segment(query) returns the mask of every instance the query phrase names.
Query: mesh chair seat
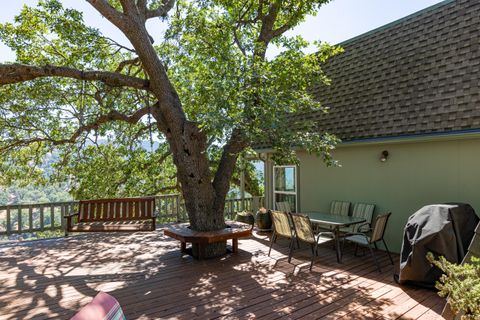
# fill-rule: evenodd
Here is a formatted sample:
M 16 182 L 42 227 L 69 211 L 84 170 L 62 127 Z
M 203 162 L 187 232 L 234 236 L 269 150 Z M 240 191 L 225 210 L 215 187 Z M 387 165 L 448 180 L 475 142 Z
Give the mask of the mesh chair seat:
M 369 242 L 369 238 L 363 235 L 358 234 L 356 235 L 352 235 L 345 237 L 345 240 L 362 245 L 367 245 L 371 242 Z
M 318 234 L 316 239 L 316 243 L 319 244 L 320 244 L 332 241 L 334 240 L 334 237 L 333 233 L 329 232 L 323 232 L 319 234 Z

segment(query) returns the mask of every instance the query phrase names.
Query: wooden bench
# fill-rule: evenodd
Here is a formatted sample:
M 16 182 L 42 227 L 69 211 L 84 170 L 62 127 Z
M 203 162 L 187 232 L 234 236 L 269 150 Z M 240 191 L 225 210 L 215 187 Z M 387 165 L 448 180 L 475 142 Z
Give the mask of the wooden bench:
M 102 199 L 96 200 L 80 200 L 79 205 L 78 212 L 70 213 L 64 217 L 67 219 L 65 235 L 69 232 L 97 232 L 120 231 L 151 231 L 155 230 L 157 213 L 155 210 L 155 197 L 144 197 L 142 198 Z M 77 223 L 72 222 L 76 216 Z
M 232 239 L 232 252 L 234 253 L 238 252 L 238 239 L 241 238 L 250 236 L 252 232 L 252 226 L 248 224 L 237 222 L 228 221 L 227 223 L 228 227 L 217 231 L 204 232 L 194 231 L 188 228 L 189 224 L 184 223 L 180 224 L 170 225 L 164 229 L 164 234 L 181 242 L 181 253 L 187 253 L 186 243 L 198 244 L 199 249 L 198 258 L 201 259 L 204 257 L 204 249 L 203 245 Z

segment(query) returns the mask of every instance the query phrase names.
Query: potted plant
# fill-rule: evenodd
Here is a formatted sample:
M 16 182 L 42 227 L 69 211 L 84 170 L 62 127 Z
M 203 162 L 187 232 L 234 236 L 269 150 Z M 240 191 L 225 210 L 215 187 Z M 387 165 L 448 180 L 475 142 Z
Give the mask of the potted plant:
M 271 211 L 266 209 L 262 207 L 257 211 L 256 216 L 256 224 L 260 231 L 270 231 L 272 227 L 272 224 Z
M 246 223 L 252 225 L 252 229 L 254 224 L 255 218 L 253 214 L 253 213 L 247 211 L 243 211 L 241 212 L 237 212 L 235 221 Z
M 437 284 L 435 288 L 439 289 L 439 295 L 442 297 L 448 297 L 448 303 L 453 314 L 456 315 L 455 319 L 468 320 L 480 319 L 480 258 L 472 257 L 471 262 L 460 265 L 448 261 L 443 257 L 439 257 L 438 261 L 432 253 L 427 253 L 427 259 L 433 264 L 444 272 Z

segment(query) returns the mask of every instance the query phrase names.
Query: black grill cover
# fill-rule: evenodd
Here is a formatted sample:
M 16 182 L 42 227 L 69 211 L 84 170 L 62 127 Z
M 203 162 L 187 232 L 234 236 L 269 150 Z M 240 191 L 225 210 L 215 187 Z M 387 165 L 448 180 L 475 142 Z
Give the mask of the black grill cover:
M 479 220 L 473 209 L 469 204 L 454 203 L 425 206 L 409 217 L 408 221 L 405 227 L 400 259 L 400 271 L 398 277 L 399 283 L 410 283 L 433 288 L 435 283 L 441 275 L 441 271 L 437 268 L 432 266 L 426 259 L 426 253 L 431 252 L 437 256 L 443 256 L 451 262 L 460 263 L 467 252 L 470 242 L 473 237 L 475 228 Z

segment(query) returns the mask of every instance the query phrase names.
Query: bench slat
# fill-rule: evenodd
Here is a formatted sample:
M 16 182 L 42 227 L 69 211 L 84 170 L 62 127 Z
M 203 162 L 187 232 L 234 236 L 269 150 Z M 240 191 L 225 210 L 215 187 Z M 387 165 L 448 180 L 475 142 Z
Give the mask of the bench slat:
M 153 211 L 151 212 L 154 212 L 155 211 L 152 205 L 152 202 L 150 201 L 148 202 L 147 203 L 147 212 Z
M 100 220 L 102 219 L 102 215 L 103 203 L 96 203 L 95 208 L 95 212 L 93 220 Z
M 90 204 L 89 203 L 88 210 L 88 220 L 86 221 L 94 221 L 95 218 L 96 204 L 94 203 Z
M 121 215 L 121 211 L 122 203 L 117 203 L 119 204 L 116 204 L 113 217 L 111 217 L 115 219 L 120 217 Z
M 136 211 L 132 212 L 132 218 L 138 217 L 139 218 L 141 217 L 140 212 L 141 207 L 141 203 L 137 201 L 136 203 L 135 201 L 135 210 Z
M 128 203 L 123 203 L 122 206 L 122 212 L 120 217 L 119 218 L 119 219 L 123 219 L 123 218 L 127 217 Z
M 90 206 L 89 222 L 90 221 L 95 221 L 97 219 L 98 203 L 95 203 Z

